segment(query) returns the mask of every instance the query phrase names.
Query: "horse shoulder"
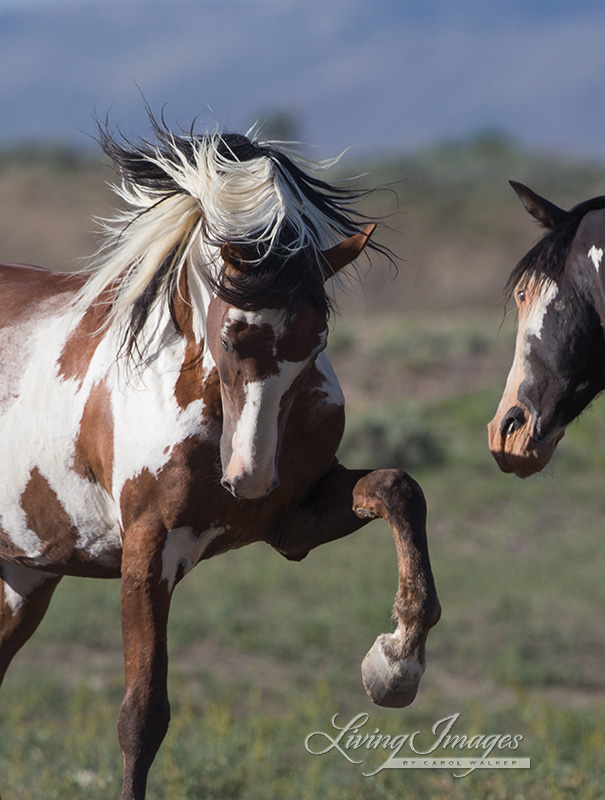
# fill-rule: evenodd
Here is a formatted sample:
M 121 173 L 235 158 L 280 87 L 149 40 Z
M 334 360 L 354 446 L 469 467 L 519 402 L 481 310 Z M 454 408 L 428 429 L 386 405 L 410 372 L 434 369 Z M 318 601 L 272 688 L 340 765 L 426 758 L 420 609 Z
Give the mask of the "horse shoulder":
M 318 376 L 315 384 L 315 390 L 323 396 L 324 403 L 330 406 L 343 407 L 345 403 L 344 396 L 339 380 L 330 361 L 325 353 L 321 353 L 316 360 L 314 367 L 315 372 Z

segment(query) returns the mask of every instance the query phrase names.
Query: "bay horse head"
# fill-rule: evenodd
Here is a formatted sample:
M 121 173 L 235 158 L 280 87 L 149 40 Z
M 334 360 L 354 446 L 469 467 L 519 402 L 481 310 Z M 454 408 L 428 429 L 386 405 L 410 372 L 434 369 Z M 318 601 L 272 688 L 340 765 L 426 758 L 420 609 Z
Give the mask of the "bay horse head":
M 224 264 L 220 284 L 208 307 L 206 329 L 206 344 L 218 369 L 223 413 L 223 426 L 220 445 L 222 472 L 221 484 L 236 498 L 251 500 L 263 497 L 279 486 L 279 458 L 283 433 L 297 388 L 303 382 L 316 358 L 326 347 L 328 303 L 324 283 L 359 256 L 375 228 L 373 224 L 317 256 L 306 250 L 281 258 L 271 254 L 263 259 L 249 246 L 224 243 L 221 248 L 221 256 Z M 292 279 L 298 291 L 292 293 Z
M 583 202 L 569 211 L 563 210 L 519 183 L 511 182 L 525 209 L 549 231 L 519 263 L 510 276 L 506 291 L 507 298 L 514 297 L 518 313 L 518 326 L 514 359 L 498 409 L 488 428 L 490 448 L 501 470 L 525 477 L 542 470 L 550 460 L 569 423 L 578 416 L 605 387 L 605 341 L 602 324 L 605 319 L 605 292 L 602 271 L 602 261 L 605 250 L 605 196 Z

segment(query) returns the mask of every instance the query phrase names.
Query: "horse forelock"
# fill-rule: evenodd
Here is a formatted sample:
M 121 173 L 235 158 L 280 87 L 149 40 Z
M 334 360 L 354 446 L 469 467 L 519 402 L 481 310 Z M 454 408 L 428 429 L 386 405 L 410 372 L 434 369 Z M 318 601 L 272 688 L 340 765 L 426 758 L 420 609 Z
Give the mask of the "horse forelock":
M 358 232 L 367 218 L 350 205 L 368 193 L 332 185 L 315 175 L 337 161 L 314 163 L 276 143 L 256 141 L 243 134 L 223 133 L 177 136 L 152 118 L 156 141 L 132 143 L 112 136 L 106 127 L 101 129 L 100 144 L 113 161 L 122 179 L 116 190 L 125 208 L 103 223 L 105 240 L 91 264 L 91 276 L 77 299 L 81 308 L 87 308 L 111 287 L 113 299 L 105 323 L 123 331 L 123 343 L 129 355 L 141 349 L 139 339 L 150 313 L 159 304 L 168 310 L 185 273 L 193 302 L 203 306 L 194 310 L 197 338 L 203 338 L 205 331 L 205 306 L 214 292 L 243 309 L 283 306 L 289 314 L 305 299 L 327 315 L 331 306 L 320 274 L 323 250 Z M 226 242 L 242 246 L 248 263 L 241 275 L 227 276 L 220 254 L 220 246 Z M 369 247 L 384 252 L 380 246 L 370 242 Z
M 517 286 L 522 282 L 534 281 L 534 285 L 538 288 L 550 282 L 560 285 L 565 272 L 568 258 L 576 233 L 585 215 L 594 210 L 605 208 L 605 196 L 599 196 L 579 204 L 570 210 L 563 221 L 545 235 L 519 262 L 511 273 L 504 290 L 504 299 L 505 305 L 509 302 Z

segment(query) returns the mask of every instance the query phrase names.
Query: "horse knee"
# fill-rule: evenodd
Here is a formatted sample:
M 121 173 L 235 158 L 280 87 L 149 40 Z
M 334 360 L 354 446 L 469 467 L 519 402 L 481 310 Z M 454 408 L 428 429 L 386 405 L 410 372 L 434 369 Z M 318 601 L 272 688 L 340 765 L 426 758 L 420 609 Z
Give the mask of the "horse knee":
M 426 517 L 426 502 L 424 494 L 418 483 L 404 470 L 396 469 L 380 469 L 369 473 L 360 479 L 355 486 L 353 496 L 355 513 L 360 517 L 377 516 L 389 519 L 394 516 L 401 516 L 408 519 L 413 518 L 419 523 L 423 523 Z

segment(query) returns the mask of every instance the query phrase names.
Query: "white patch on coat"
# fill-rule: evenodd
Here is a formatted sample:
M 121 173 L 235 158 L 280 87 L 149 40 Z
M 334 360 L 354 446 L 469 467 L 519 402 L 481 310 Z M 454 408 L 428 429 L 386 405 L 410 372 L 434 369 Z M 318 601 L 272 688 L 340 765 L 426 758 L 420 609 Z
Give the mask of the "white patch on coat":
M 553 281 L 549 279 L 545 279 L 541 285 L 538 293 L 535 299 L 531 302 L 531 306 L 522 316 L 520 323 L 520 333 L 522 329 L 526 342 L 531 335 L 541 340 L 543 322 L 548 308 L 553 300 L 557 297 L 559 290 L 557 284 Z
M 325 352 L 321 352 L 318 356 L 315 363 L 316 367 L 324 379 L 320 390 L 326 394 L 325 401 L 329 405 L 343 406 L 345 402 L 343 391 L 334 369 Z
M 43 572 L 38 572 L 14 563 L 3 562 L 0 566 L 0 576 L 4 591 L 4 600 L 11 610 L 13 617 L 18 614 L 28 596 L 37 588 L 54 576 Z
M 156 476 L 172 456 L 175 446 L 190 436 L 200 433 L 204 423 L 204 399 L 195 400 L 183 409 L 179 406 L 174 393 L 174 388 L 185 358 L 186 341 L 175 332 L 158 340 L 153 357 L 140 367 L 127 376 L 119 375 L 119 364 L 110 371 L 112 382 L 111 396 L 114 434 L 113 496 L 118 504 L 122 489 L 126 481 L 134 479 L 145 470 Z M 162 320 L 157 319 L 157 327 L 163 328 Z
M 227 528 L 214 525 L 201 535 L 196 535 L 190 527 L 184 527 L 171 530 L 168 534 L 162 556 L 162 579 L 168 581 L 169 591 L 173 590 L 179 571 L 184 577 L 199 562 L 210 543 L 226 532 Z
M 592 261 L 595 268 L 597 272 L 599 272 L 601 261 L 604 253 L 603 249 L 597 248 L 594 244 L 588 252 L 588 256 Z

